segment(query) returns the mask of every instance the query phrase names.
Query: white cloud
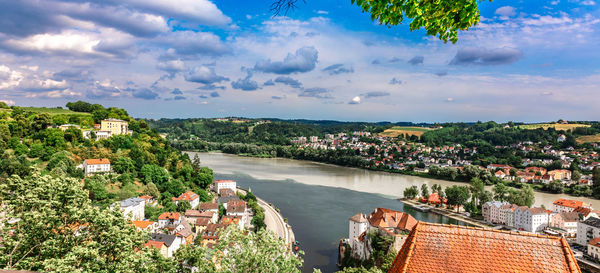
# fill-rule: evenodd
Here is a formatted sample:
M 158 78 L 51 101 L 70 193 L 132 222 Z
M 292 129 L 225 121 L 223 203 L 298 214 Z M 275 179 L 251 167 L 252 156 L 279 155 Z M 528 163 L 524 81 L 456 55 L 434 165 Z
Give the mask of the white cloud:
M 360 104 L 361 102 L 361 98 L 359 96 L 355 96 L 350 102 L 350 104 Z
M 516 15 L 516 10 L 514 7 L 508 6 L 504 6 L 497 9 L 496 8 L 495 14 L 497 14 L 504 17 L 511 17 L 515 15 Z
M 195 22 L 206 25 L 223 25 L 231 22 L 231 18 L 223 14 L 222 12 L 215 4 L 208 0 L 125 0 L 124 2 L 128 5 L 132 6 L 153 12 L 166 15 L 170 17 L 178 17 L 183 19 L 192 20 Z
M 15 105 L 15 101 L 13 100 L 8 100 L 0 99 L 0 102 L 3 102 L 10 106 Z

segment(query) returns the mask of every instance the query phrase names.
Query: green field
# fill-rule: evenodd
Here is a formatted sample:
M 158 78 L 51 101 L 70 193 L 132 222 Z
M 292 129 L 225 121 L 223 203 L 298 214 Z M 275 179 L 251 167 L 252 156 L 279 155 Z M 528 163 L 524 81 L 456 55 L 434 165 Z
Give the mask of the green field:
M 393 128 L 387 129 L 383 132 L 379 134 L 379 136 L 388 137 L 396 137 L 401 134 L 411 136 L 411 135 L 415 135 L 419 137 L 425 133 L 426 132 L 431 130 L 433 129 L 423 127 L 405 126 L 394 126 Z
M 518 126 L 518 128 L 523 129 L 529 129 L 531 130 L 541 128 L 546 129 L 550 128 L 554 128 L 557 130 L 561 130 L 565 131 L 572 130 L 579 127 L 590 127 L 590 125 L 582 124 L 524 124 L 526 125 L 522 125 Z
M 80 115 L 85 116 L 92 115 L 89 113 L 81 112 L 77 112 L 66 109 L 55 108 L 37 107 L 23 107 L 22 106 L 23 110 L 38 113 L 46 113 L 50 115 L 57 115 L 61 114 L 70 115 Z

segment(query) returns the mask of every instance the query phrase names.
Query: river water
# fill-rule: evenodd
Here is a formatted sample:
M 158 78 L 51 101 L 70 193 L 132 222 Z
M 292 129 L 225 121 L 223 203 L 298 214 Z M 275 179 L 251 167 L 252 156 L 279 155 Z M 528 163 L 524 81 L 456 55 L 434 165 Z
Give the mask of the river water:
M 340 238 L 348 237 L 348 218 L 358 212 L 369 213 L 376 207 L 384 207 L 409 213 L 419 220 L 441 223 L 461 224 L 454 220 L 434 214 L 418 212 L 396 200 L 401 197 L 405 188 L 414 185 L 420 187 L 424 183 L 429 185 L 438 184 L 443 186 L 466 185 L 462 183 L 343 167 L 320 163 L 279 158 L 254 158 L 218 153 L 190 153 L 190 158 L 198 154 L 202 166 L 207 166 L 214 170 L 215 179 L 235 179 L 241 187 L 251 189 L 257 196 L 275 205 L 293 228 L 296 237 L 305 253 L 304 272 L 312 272 L 312 268 L 320 268 L 324 273 L 336 271 L 337 247 Z M 553 201 L 559 198 L 577 199 L 591 204 L 596 208 L 600 207 L 600 201 L 586 198 L 576 198 L 564 195 L 556 195 L 536 192 L 536 205 L 544 205 L 549 209 Z

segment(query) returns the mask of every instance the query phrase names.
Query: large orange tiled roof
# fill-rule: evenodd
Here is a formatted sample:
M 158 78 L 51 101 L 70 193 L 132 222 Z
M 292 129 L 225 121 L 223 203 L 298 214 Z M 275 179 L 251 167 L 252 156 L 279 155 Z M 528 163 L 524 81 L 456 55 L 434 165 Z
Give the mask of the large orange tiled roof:
M 161 220 L 167 220 L 171 219 L 174 220 L 178 220 L 181 218 L 180 213 L 176 212 L 166 212 L 159 215 L 158 219 Z
M 155 223 L 152 221 L 138 220 L 140 221 L 133 221 L 132 224 L 138 228 L 142 229 L 146 229 L 147 228 L 153 224 Z
M 409 235 L 387 273 L 409 272 L 414 273 L 450 273 L 459 272 L 482 273 L 495 272 L 499 273 L 532 272 L 581 272 L 569 246 L 564 238 L 532 234 L 462 226 L 437 224 L 422 222 L 418 222 Z
M 99 159 L 86 159 L 85 162 L 89 165 L 109 164 L 111 164 L 110 163 L 109 159 L 105 158 L 101 158 Z
M 409 214 L 402 212 L 384 208 L 376 208 L 375 211 L 370 214 L 368 220 L 371 226 L 386 229 L 390 228 L 394 228 L 402 230 L 411 230 L 417 222 L 417 220 Z
M 587 206 L 587 204 L 581 201 L 565 199 L 558 199 L 552 204 L 556 205 L 574 208 Z

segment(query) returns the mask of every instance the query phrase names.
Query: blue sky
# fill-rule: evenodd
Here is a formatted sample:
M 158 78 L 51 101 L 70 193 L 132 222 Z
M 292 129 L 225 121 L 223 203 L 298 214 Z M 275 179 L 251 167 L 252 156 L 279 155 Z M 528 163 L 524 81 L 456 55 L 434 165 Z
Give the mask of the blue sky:
M 349 1 L 329 0 L 307 0 L 285 16 L 273 17 L 269 9 L 271 1 L 147 0 L 122 0 L 86 1 L 82 0 L 14 1 L 0 0 L 0 87 L 0 100 L 19 105 L 62 106 L 68 101 L 82 100 L 125 108 L 135 117 L 210 117 L 233 116 L 380 121 L 465 121 L 488 120 L 504 121 L 597 120 L 600 115 L 600 3 L 590 0 L 518 1 L 501 0 L 480 2 L 481 22 L 468 31 L 459 33 L 459 43 L 446 44 L 420 30 L 411 32 L 406 24 L 392 27 L 380 26 Z

